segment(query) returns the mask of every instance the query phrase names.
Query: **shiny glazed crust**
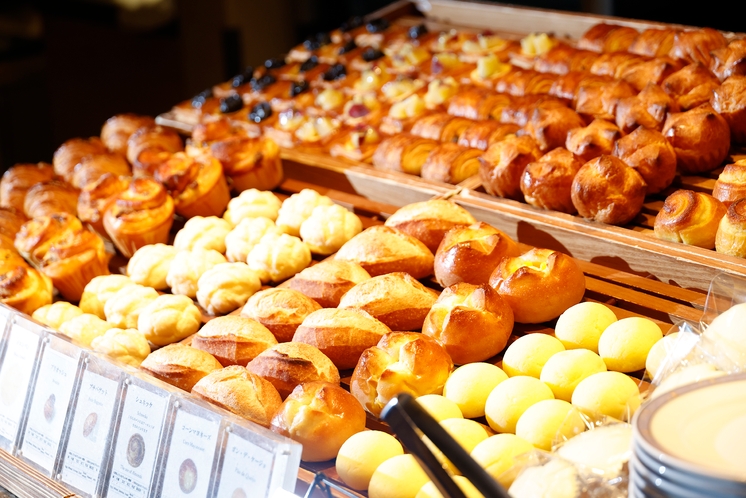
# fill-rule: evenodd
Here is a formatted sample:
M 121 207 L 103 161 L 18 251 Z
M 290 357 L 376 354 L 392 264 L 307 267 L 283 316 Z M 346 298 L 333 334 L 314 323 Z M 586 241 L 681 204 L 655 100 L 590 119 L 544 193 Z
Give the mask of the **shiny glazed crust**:
M 24 201 L 24 212 L 29 219 L 48 216 L 58 213 L 68 213 L 74 216 L 77 211 L 77 202 L 79 191 L 70 185 L 60 181 L 52 180 L 47 182 L 36 184 L 27 191 Z
M 742 144 L 746 144 L 746 76 L 742 75 L 738 75 L 727 78 L 720 87 L 714 90 L 711 102 L 714 110 L 721 114 L 729 126 L 731 133 L 731 139 L 735 142 Z
M 454 202 L 441 199 L 435 199 L 406 205 L 398 210 L 386 220 L 385 225 L 402 231 L 416 238 L 425 244 L 431 252 L 435 253 L 446 232 L 456 226 L 470 225 L 476 222 L 475 218 L 466 210 Z
M 373 154 L 373 165 L 378 169 L 403 172 L 411 174 L 419 175 L 426 160 L 431 152 L 438 144 L 437 142 L 407 134 L 398 134 L 382 141 Z
M 153 127 L 143 127 L 136 130 L 129 138 L 127 144 L 127 158 L 133 169 L 134 176 L 152 176 L 157 168 L 168 160 L 172 154 L 184 150 L 183 142 L 175 131 L 158 126 Z
M 107 152 L 81 158 L 79 163 L 75 167 L 70 181 L 73 186 L 79 189 L 83 188 L 87 185 L 95 182 L 102 176 L 106 174 L 112 174 L 116 176 L 132 176 L 129 165 L 123 156 L 115 153 Z
M 726 214 L 726 208 L 724 204 L 709 194 L 687 190 L 678 190 L 667 197 L 662 208 L 656 217 L 654 225 L 655 235 L 661 239 L 711 249 L 715 247 L 715 238 L 721 218 Z
M 740 160 L 733 164 L 727 164 L 715 183 L 712 196 L 724 203 L 727 207 L 738 200 L 746 197 L 746 160 Z
M 529 136 L 508 136 L 502 141 L 492 145 L 480 159 L 481 164 L 479 172 L 482 185 L 490 194 L 502 197 L 519 200 L 523 197 L 520 188 L 521 177 L 528 163 L 536 161 L 541 157 L 541 153 L 534 139 Z
M 662 133 L 674 148 L 677 158 L 677 166 L 682 173 L 694 174 L 709 171 L 721 165 L 727 156 L 730 148 L 730 130 L 726 120 L 708 104 L 704 104 L 686 112 L 668 114 Z
M 586 127 L 573 129 L 568 132 L 565 146 L 567 150 L 579 156 L 584 163 L 605 154 L 610 154 L 614 146 L 614 142 L 621 137 L 621 131 L 613 124 L 607 121 L 596 119 L 591 124 Z
M 80 138 L 74 138 L 63 143 L 55 152 L 53 158 L 54 173 L 68 182 L 72 182 L 72 176 L 75 168 L 83 157 L 106 153 L 107 149 L 98 137 L 92 137 L 88 139 Z
M 271 331 L 280 343 L 291 341 L 297 328 L 309 314 L 322 308 L 318 303 L 299 292 L 291 289 L 273 288 L 258 292 L 252 296 L 242 310 L 241 316 L 254 319 Z
M 131 135 L 138 129 L 142 127 L 155 127 L 155 120 L 151 117 L 128 113 L 126 114 L 119 114 L 109 118 L 103 126 L 101 132 L 101 139 L 104 145 L 111 151 L 124 156 L 127 152 L 127 142 Z
M 614 148 L 613 155 L 619 158 L 639 173 L 647 184 L 646 193 L 651 194 L 661 192 L 673 183 L 676 173 L 676 155 L 672 146 L 661 133 L 641 127 L 616 141 Z
M 190 392 L 196 383 L 211 372 L 222 369 L 222 365 L 210 354 L 192 347 L 178 343 L 166 346 L 151 353 L 141 364 L 140 368 L 155 377 L 183 390 Z
M 13 207 L 22 213 L 24 210 L 24 201 L 27 191 L 32 187 L 38 183 L 44 183 L 50 181 L 54 178 L 54 170 L 52 166 L 46 163 L 40 163 L 36 164 L 18 164 L 13 166 L 4 173 L 0 182 L 0 206 L 5 207 Z
M 557 108 L 547 109 L 539 108 L 534 111 L 524 129 L 524 133 L 530 136 L 535 140 L 538 147 L 543 153 L 565 145 L 570 130 L 586 126 L 580 115 L 571 109 L 564 107 L 555 107 Z
M 0 265 L 0 302 L 12 307 L 23 313 L 30 315 L 37 309 L 52 302 L 53 285 L 50 279 L 37 270 L 19 262 L 14 265 Z
M 679 107 L 677 102 L 657 85 L 650 83 L 636 96 L 620 99 L 616 108 L 616 123 L 623 133 L 631 133 L 640 126 L 660 131 L 663 127 L 667 114 L 673 112 L 679 112 Z
M 716 250 L 720 253 L 742 258 L 746 257 L 746 199 L 740 199 L 730 205 L 725 216 L 723 216 L 719 224 L 716 236 L 715 245 Z
M 482 155 L 482 151 L 463 147 L 454 143 L 443 143 L 434 148 L 429 155 L 422 167 L 421 174 L 422 178 L 446 183 L 457 184 L 478 173 L 480 165 L 478 158 Z
M 104 228 L 103 221 L 103 214 L 109 206 L 115 199 L 117 195 L 125 191 L 129 186 L 131 179 L 127 177 L 119 177 L 109 173 L 105 173 L 95 182 L 85 186 L 78 197 L 77 214 L 80 220 L 91 225 L 96 232 L 103 236 L 108 237 Z
M 546 154 L 537 161 L 527 165 L 522 176 L 520 186 L 522 192 L 527 203 L 533 206 L 571 214 L 576 212 L 571 197 L 571 190 L 573 179 L 584 163 L 576 155 L 564 148 L 557 148 Z
M 222 216 L 230 200 L 230 194 L 221 163 L 216 159 L 210 156 L 188 157 L 185 153 L 178 152 L 169 158 L 167 162 L 159 166 L 155 173 L 155 178 L 161 182 L 168 189 L 174 200 L 176 213 L 188 219 L 197 216 Z
M 358 264 L 353 262 L 332 259 L 328 259 L 307 268 L 288 281 L 288 287 L 303 294 L 325 308 L 337 308 L 342 296 L 357 284 L 370 278 L 370 274 Z

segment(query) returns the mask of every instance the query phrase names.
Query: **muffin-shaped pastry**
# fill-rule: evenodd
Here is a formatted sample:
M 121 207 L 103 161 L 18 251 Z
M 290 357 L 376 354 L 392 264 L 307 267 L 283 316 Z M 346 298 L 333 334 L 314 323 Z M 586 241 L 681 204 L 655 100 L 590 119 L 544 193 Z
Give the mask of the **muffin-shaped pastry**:
M 532 162 L 537 161 L 542 155 L 534 139 L 529 136 L 509 136 L 504 140 L 491 146 L 481 158 L 480 176 L 483 186 L 490 194 L 506 198 L 519 200 L 523 197 L 520 188 L 521 177 L 527 165 Z
M 362 223 L 359 217 L 349 210 L 337 204 L 333 204 L 329 206 L 317 206 L 313 211 L 310 217 L 303 222 L 300 228 L 300 235 L 313 254 L 328 255 L 336 252 L 348 241 L 363 230 Z
M 711 52 L 712 62 L 710 68 L 721 81 L 723 81 L 732 76 L 746 74 L 746 39 L 742 38 L 738 38 L 733 40 L 725 47 L 715 50 Z
M 223 219 L 216 216 L 205 217 L 197 216 L 188 220 L 183 227 L 176 235 L 174 241 L 174 247 L 178 250 L 192 250 L 196 248 L 211 250 L 215 250 L 224 254 L 226 250 L 225 239 L 227 235 L 233 227 Z
M 314 209 L 318 206 L 331 206 L 334 202 L 329 198 L 320 194 L 314 190 L 310 189 L 304 189 L 298 193 L 291 196 L 283 202 L 278 214 L 276 221 L 276 225 L 286 233 L 298 237 L 300 234 L 300 227 L 304 221 L 310 217 Z
M 198 248 L 191 251 L 179 251 L 172 261 L 166 276 L 166 283 L 170 287 L 173 294 L 179 294 L 187 296 L 191 298 L 195 298 L 197 293 L 199 278 L 208 270 L 219 264 L 227 262 L 224 256 L 215 250 Z
M 151 352 L 150 346 L 144 336 L 137 329 L 125 329 L 113 328 L 106 331 L 104 334 L 93 339 L 91 343 L 91 348 L 95 351 L 115 360 L 134 367 L 139 367 L 142 362 Z
M 675 100 L 657 85 L 649 83 L 637 96 L 620 99 L 616 108 L 616 124 L 623 133 L 630 133 L 640 126 L 660 131 L 663 127 L 667 114 L 671 112 L 679 112 L 679 107 Z
M 742 144 L 746 143 L 746 75 L 737 75 L 727 78 L 720 87 L 714 90 L 713 95 L 711 100 L 712 106 L 725 120 L 729 125 L 731 133 L 731 139 L 735 142 Z
M 455 227 L 470 225 L 476 222 L 475 218 L 466 210 L 454 202 L 441 199 L 435 199 L 406 205 L 398 210 L 386 220 L 385 225 L 395 228 L 416 238 L 425 244 L 431 252 L 435 253 L 446 232 Z
M 616 141 L 612 155 L 619 158 L 639 173 L 645 181 L 647 186 L 646 193 L 651 194 L 658 193 L 670 186 L 676 175 L 676 154 L 672 146 L 660 132 L 639 126 L 635 131 Z
M 245 305 L 249 298 L 261 288 L 261 281 L 255 272 L 249 268 L 246 263 L 224 263 L 216 265 L 202 274 L 198 281 L 197 299 L 200 305 L 209 313 L 213 315 L 220 314 L 226 314 Z
M 375 276 L 396 271 L 406 272 L 417 278 L 422 278 L 431 274 L 433 266 L 433 255 L 427 247 L 417 239 L 399 230 L 386 226 L 373 226 L 354 237 L 343 246 L 335 255 L 335 259 L 357 263 L 365 269 L 370 275 Z
M 16 235 L 20 232 L 21 228 L 28 220 L 21 210 L 19 211 L 12 207 L 8 207 L 0 206 L 0 248 L 13 249 Z
M 180 343 L 168 345 L 153 352 L 141 363 L 140 368 L 146 372 L 161 380 L 186 391 L 190 392 L 197 382 L 212 372 L 224 368 L 213 356 L 206 352 Z
M 667 55 L 670 51 L 673 45 L 674 38 L 676 34 L 676 30 L 669 28 L 662 28 L 658 29 L 652 28 L 647 28 L 641 32 L 630 46 L 628 51 L 635 54 L 652 57 L 659 57 Z
M 50 216 L 33 219 L 22 225 L 20 230 L 16 235 L 14 243 L 16 249 L 23 257 L 34 265 L 39 266 L 44 256 L 55 241 L 82 230 L 82 223 L 72 215 L 65 213 L 61 213 Z
M 223 366 L 238 365 L 245 365 L 265 350 L 277 344 L 277 340 L 268 329 L 255 320 L 249 318 L 232 315 L 230 316 L 218 317 L 208 322 L 193 338 L 191 346 L 206 351 L 214 356 Z
M 251 269 L 256 272 L 263 283 L 272 282 L 281 282 L 293 276 L 308 266 L 311 262 L 312 258 L 310 250 L 307 244 L 297 237 L 291 236 L 285 233 L 278 235 L 274 233 L 266 233 L 251 250 L 247 258 L 247 263 Z
M 83 312 L 93 314 L 104 320 L 106 318 L 104 310 L 106 302 L 120 290 L 125 287 L 134 285 L 140 282 L 135 282 L 126 276 L 122 275 L 104 275 L 93 278 L 85 287 L 80 302 L 80 307 Z
M 556 107 L 550 109 L 538 108 L 532 113 L 530 118 L 524 129 L 524 133 L 530 136 L 534 139 L 539 150 L 544 153 L 565 145 L 568 133 L 571 129 L 583 127 L 585 123 L 578 113 L 566 107 Z
M 172 246 L 159 243 L 145 246 L 137 250 L 130 259 L 127 266 L 127 274 L 132 281 L 138 284 L 158 290 L 166 290 L 169 286 L 166 280 L 171 264 L 179 251 Z
M 30 315 L 37 309 L 52 302 L 53 286 L 49 278 L 37 270 L 20 262 L 14 265 L 0 265 L 0 302 L 12 307 L 21 312 Z
M 720 165 L 728 155 L 730 144 L 730 129 L 725 119 L 708 104 L 704 104 L 689 111 L 669 114 L 664 126 L 663 134 L 674 148 L 677 158 L 677 166 L 682 173 L 691 174 L 701 173 L 712 170 Z
M 79 190 L 68 184 L 60 181 L 52 180 L 47 182 L 37 184 L 28 189 L 25 196 L 23 210 L 26 216 L 31 219 L 47 216 L 60 213 L 68 213 L 75 216 L 77 212 L 77 206 Z
M 616 108 L 618 103 L 621 99 L 634 96 L 636 92 L 629 83 L 621 80 L 616 80 L 609 82 L 595 80 L 591 80 L 586 83 L 581 83 L 576 93 L 575 110 L 580 114 L 586 116 L 613 121 L 616 113 Z
M 266 138 L 254 139 L 241 136 L 237 136 L 211 143 L 210 153 L 222 163 L 226 175 L 231 178 L 233 189 L 239 192 L 250 189 L 269 190 L 276 188 L 282 181 L 283 171 L 279 147 L 273 140 Z
M 24 201 L 27 191 L 36 184 L 48 182 L 54 179 L 55 174 L 52 166 L 46 163 L 39 163 L 37 164 L 16 164 L 4 173 L 0 182 L 0 206 L 5 207 L 13 207 L 22 213 L 24 210 Z
M 61 324 L 59 328 L 60 332 L 81 345 L 86 347 L 90 347 L 93 340 L 103 335 L 109 330 L 115 327 L 107 321 L 103 320 L 92 314 L 84 313 Z
M 260 191 L 256 189 L 249 189 L 240 193 L 238 197 L 231 199 L 225 212 L 223 218 L 235 227 L 244 219 L 262 217 L 267 218 L 274 222 L 277 218 L 282 202 L 272 192 L 266 191 Z
M 173 200 L 167 193 L 161 184 L 150 178 L 135 178 L 126 190 L 117 195 L 104 214 L 104 228 L 112 241 L 120 252 L 126 257 L 130 257 L 140 248 L 147 245 L 167 242 L 170 229 L 173 223 L 174 207 Z
M 82 189 L 87 185 L 95 182 L 104 175 L 109 174 L 126 177 L 131 176 L 130 168 L 124 156 L 110 152 L 83 157 L 75 167 L 70 182 L 75 188 Z
M 149 126 L 137 129 L 128 139 L 126 156 L 133 168 L 134 176 L 153 176 L 157 168 L 166 162 L 173 154 L 184 150 L 183 142 L 176 131 L 158 126 Z
M 72 175 L 75 167 L 79 164 L 81 159 L 87 156 L 106 153 L 107 149 L 101 140 L 97 137 L 92 137 L 88 139 L 80 138 L 70 139 L 62 144 L 55 152 L 53 158 L 54 171 L 56 175 L 62 178 L 69 183 L 72 179 Z
M 255 293 L 248 301 L 242 310 L 241 316 L 251 318 L 259 322 L 271 331 L 279 342 L 290 342 L 297 328 L 309 314 L 322 308 L 318 303 L 295 290 L 283 288 L 272 288 Z
M 279 236 L 284 233 L 279 229 L 271 219 L 264 217 L 242 219 L 225 237 L 226 253 L 227 259 L 232 262 L 246 262 L 249 254 L 254 247 L 258 244 L 263 236 L 269 233 Z
M 117 195 L 125 191 L 129 187 L 130 179 L 126 177 L 121 177 L 107 173 L 98 178 L 95 182 L 87 184 L 81 191 L 78 198 L 77 209 L 77 215 L 81 221 L 90 225 L 96 232 L 105 237 L 108 237 L 104 227 L 103 218 L 104 213 L 111 204 L 115 200 Z
M 505 233 L 483 222 L 478 222 L 469 226 L 455 227 L 447 232 L 436 253 L 434 267 L 435 278 L 441 286 L 448 287 L 460 282 L 465 282 L 476 285 L 487 283 L 492 272 L 504 258 L 518 256 L 520 252 L 516 243 Z
M 455 143 L 443 143 L 432 150 L 422 167 L 421 174 L 422 178 L 435 181 L 453 184 L 457 184 L 477 174 L 480 164 L 478 159 L 482 152 L 480 149 L 473 149 L 461 146 Z
M 178 214 L 186 218 L 192 218 L 198 216 L 222 216 L 230 199 L 230 194 L 221 163 L 215 158 L 205 154 L 194 157 L 178 151 L 154 171 L 155 178 L 165 186 L 174 200 L 175 209 Z
M 272 347 L 259 354 L 256 358 L 249 362 L 246 368 L 251 372 L 262 377 L 273 385 L 283 399 L 287 398 L 296 386 L 309 382 L 318 381 L 323 381 L 338 385 L 340 381 L 339 372 L 330 359 L 315 347 L 304 343 L 286 342 Z
M 360 309 L 346 309 L 324 308 L 309 314 L 293 335 L 293 342 L 305 343 L 316 347 L 330 359 L 339 370 L 346 370 L 354 368 L 363 352 L 368 348 L 376 345 L 383 336 L 391 331 L 385 324 Z
M 443 345 L 455 364 L 459 365 L 487 360 L 504 349 L 511 334 L 514 324 L 513 311 L 505 300 L 492 288 L 486 284 L 474 285 L 462 282 L 446 288 L 435 303 L 425 319 L 422 332 L 431 337 Z M 476 329 L 481 333 L 475 334 Z
M 145 116 L 129 113 L 112 116 L 106 122 L 101 129 L 101 141 L 110 151 L 115 152 L 123 156 L 127 154 L 127 144 L 131 135 L 141 127 L 155 127 L 155 120 L 149 116 Z
M 420 330 L 427 314 L 438 296 L 436 292 L 424 286 L 410 275 L 402 272 L 396 272 L 373 277 L 358 284 L 342 297 L 339 305 L 340 309 L 351 308 L 363 310 L 386 325 L 393 330 Z
M 564 148 L 557 148 L 541 157 L 538 161 L 530 163 L 526 166 L 521 181 L 521 190 L 527 203 L 533 206 L 562 212 L 574 215 L 576 211 L 571 198 L 571 188 L 574 177 L 584 163 L 576 155 Z
M 371 278 L 370 274 L 358 264 L 353 262 L 332 259 L 328 259 L 307 268 L 288 281 L 288 287 L 301 293 L 310 298 L 325 308 L 334 308 L 338 306 L 342 296 L 357 284 Z
M 584 164 L 578 172 L 573 181 L 571 194 L 573 204 L 581 217 L 615 225 L 623 225 L 631 221 L 640 211 L 644 201 L 646 190 L 646 183 L 640 174 L 621 160 L 613 156 L 601 156 Z
M 666 198 L 663 206 L 656 217 L 654 227 L 655 235 L 661 239 L 711 249 L 715 247 L 715 240 L 721 218 L 726 214 L 726 207 L 721 201 L 708 194 L 686 190 L 678 190 Z
M 444 348 L 433 339 L 423 334 L 407 332 L 393 332 L 383 337 L 375 347 L 370 348 L 364 352 L 354 370 L 350 385 L 350 391 L 368 412 L 377 417 L 388 402 L 400 393 L 407 393 L 415 397 L 431 394 L 441 394 L 453 367 L 453 362 Z
M 709 101 L 713 90 L 720 86 L 720 82 L 716 76 L 705 66 L 696 62 L 687 66 L 669 76 L 662 82 L 661 87 L 664 91 L 676 99 L 676 101 L 681 110 L 687 110 L 698 106 Z
M 62 324 L 74 318 L 83 314 L 83 309 L 64 301 L 59 301 L 52 304 L 43 306 L 34 311 L 32 315 L 33 319 L 54 329 L 58 330 Z
M 192 395 L 214 404 L 235 414 L 265 427 L 269 427 L 272 417 L 279 409 L 282 403 L 282 399 L 273 385 L 261 377 L 249 372 L 244 366 L 234 365 L 213 372 L 202 378 L 192 389 Z
M 197 332 L 201 324 L 201 314 L 199 309 L 190 298 L 182 295 L 173 295 L 163 294 L 151 301 L 144 308 L 140 310 L 137 322 L 137 328 L 149 342 L 157 346 L 162 346 L 182 340 Z
M 514 313 L 515 321 L 521 323 L 542 323 L 556 318 L 569 308 L 582 300 L 585 290 L 585 277 L 581 269 L 571 257 L 556 251 L 535 248 L 518 257 L 505 259 L 493 272 L 489 284 L 508 302 Z
M 602 155 L 610 154 L 614 146 L 614 142 L 621 137 L 621 132 L 615 125 L 607 121 L 596 119 L 586 127 L 573 129 L 568 132 L 566 144 L 567 150 L 578 156 L 584 163 Z
M 334 459 L 345 441 L 355 434 L 365 430 L 366 414 L 362 407 L 355 397 L 339 386 L 325 382 L 318 381 L 305 383 L 296 387 L 283 403 L 272 419 L 271 426 L 272 431 L 292 439 L 302 444 L 303 448 L 301 459 L 307 462 L 319 462 Z
M 123 287 L 107 300 L 104 309 L 106 320 L 114 327 L 125 329 L 138 328 L 138 322 L 140 313 L 153 301 L 159 297 L 158 292 L 151 288 L 137 285 Z
M 743 159 L 731 164 L 726 165 L 716 181 L 714 186 L 712 196 L 724 203 L 727 207 L 738 200 L 746 197 L 746 160 Z
M 416 175 L 420 175 L 423 166 L 428 158 L 431 151 L 436 148 L 438 142 L 431 140 L 404 133 L 398 133 L 382 141 L 375 151 L 372 159 L 374 167 L 381 170 L 396 171 Z
M 709 67 L 711 62 L 711 56 L 709 52 L 727 46 L 727 40 L 721 32 L 715 29 L 709 28 L 699 28 L 690 30 L 680 31 L 676 33 L 669 55 L 675 59 L 681 59 L 690 62 L 698 62 L 703 64 L 704 66 Z
M 746 199 L 739 199 L 731 204 L 728 208 L 726 214 L 721 218 L 716 235 L 715 244 L 716 251 L 720 253 L 742 258 L 746 257 Z

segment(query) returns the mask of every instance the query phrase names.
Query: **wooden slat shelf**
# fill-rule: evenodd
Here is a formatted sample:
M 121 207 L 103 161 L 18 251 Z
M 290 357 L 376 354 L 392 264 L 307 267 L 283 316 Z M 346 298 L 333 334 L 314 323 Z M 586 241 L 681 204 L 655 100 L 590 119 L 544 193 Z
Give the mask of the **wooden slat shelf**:
M 77 494 L 72 493 L 63 486 L 48 478 L 36 470 L 25 463 L 0 449 L 0 485 L 15 495 L 19 498 L 80 498 Z

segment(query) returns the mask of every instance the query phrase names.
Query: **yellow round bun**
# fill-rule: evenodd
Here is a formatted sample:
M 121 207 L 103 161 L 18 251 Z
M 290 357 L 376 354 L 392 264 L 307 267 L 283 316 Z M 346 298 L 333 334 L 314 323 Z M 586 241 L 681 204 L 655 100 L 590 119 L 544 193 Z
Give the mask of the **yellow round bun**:
M 536 448 L 551 451 L 554 442 L 573 437 L 585 429 L 585 425 L 578 409 L 566 401 L 557 399 L 540 401 L 526 410 L 519 420 L 516 426 L 516 435 L 533 444 Z
M 516 423 L 524 412 L 532 405 L 542 400 L 555 399 L 552 391 L 547 385 L 536 378 L 528 376 L 516 376 L 505 380 L 493 389 L 488 398 L 485 409 L 486 418 L 490 427 L 498 432 L 515 433 Z
M 624 421 L 629 421 L 642 402 L 637 383 L 628 376 L 620 372 L 608 371 L 594 374 L 581 381 L 576 388 L 572 397 L 572 404 L 585 413 L 603 415 Z
M 546 334 L 538 333 L 532 333 L 519 338 L 508 347 L 504 354 L 502 368 L 509 377 L 524 375 L 539 378 L 543 367 L 547 360 L 556 353 L 566 349 L 557 338 Z
M 480 362 L 465 365 L 458 368 L 450 375 L 444 386 L 443 396 L 457 404 L 464 418 L 477 418 L 485 415 L 485 407 L 488 396 L 497 385 L 508 378 L 504 371 L 495 365 Z
M 454 439 L 458 443 L 462 446 L 468 454 L 480 443 L 491 435 L 484 426 L 472 420 L 455 418 L 442 421 L 440 424 Z M 426 439 L 426 443 L 435 456 L 451 474 L 460 475 L 461 473 L 445 456 L 442 452 Z
M 371 430 L 357 433 L 347 439 L 340 449 L 336 461 L 336 471 L 344 483 L 355 490 L 367 490 L 372 476 L 379 465 L 390 458 L 404 453 L 402 446 L 396 438 L 384 432 Z
M 437 422 L 452 418 L 464 418 L 457 404 L 441 395 L 433 394 L 417 397 L 417 401 Z
M 597 353 L 600 336 L 609 325 L 617 321 L 617 317 L 611 309 L 601 303 L 589 302 L 582 302 L 569 308 L 559 317 L 555 329 L 555 335 L 562 343 L 566 349 L 588 349 Z
M 679 336 L 679 332 L 673 332 L 663 337 L 653 345 L 648 354 L 645 365 L 647 374 L 650 379 L 654 379 L 663 365 L 666 357 L 674 348 Z
M 464 494 L 466 498 L 483 498 L 483 496 L 467 478 L 463 476 L 453 476 L 454 481 Z M 443 498 L 443 495 L 438 490 L 434 482 L 430 481 L 423 486 L 418 493 L 415 498 Z
M 413 455 L 409 454 L 395 456 L 385 461 L 378 466 L 371 477 L 368 492 L 369 498 L 415 498 L 420 489 L 430 480 Z
M 603 333 L 599 341 L 599 353 L 609 370 L 624 372 L 634 372 L 645 368 L 648 354 L 653 345 L 663 337 L 661 329 L 655 322 L 643 317 L 629 317 L 611 324 Z
M 599 355 L 587 349 L 575 349 L 560 352 L 551 357 L 543 368 L 540 379 L 549 386 L 553 393 L 555 398 L 570 402 L 572 398 L 573 391 L 580 382 L 591 375 L 600 372 L 606 371 L 606 365 Z
M 505 433 L 492 436 L 481 442 L 473 449 L 470 455 L 476 462 L 484 468 L 487 473 L 504 486 L 509 485 L 507 482 L 500 482 L 500 476 L 514 465 L 516 457 L 534 449 L 533 445 L 527 441 L 513 434 Z

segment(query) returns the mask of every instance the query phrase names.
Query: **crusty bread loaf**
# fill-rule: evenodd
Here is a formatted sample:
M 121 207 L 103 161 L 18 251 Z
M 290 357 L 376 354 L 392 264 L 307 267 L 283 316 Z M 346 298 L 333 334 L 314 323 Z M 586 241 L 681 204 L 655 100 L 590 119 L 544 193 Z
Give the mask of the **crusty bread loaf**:
M 221 369 L 222 365 L 210 353 L 179 343 L 175 343 L 152 352 L 140 365 L 141 369 L 157 378 L 186 391 L 190 392 L 196 383 L 211 372 Z
M 353 262 L 333 259 L 327 259 L 304 270 L 287 282 L 288 287 L 299 292 L 312 299 L 325 308 L 332 308 L 337 307 L 343 295 L 358 283 L 371 278 L 370 274 L 358 264 Z
M 251 318 L 263 325 L 273 333 L 278 342 L 287 342 L 291 340 L 296 329 L 309 314 L 321 308 L 319 304 L 296 290 L 282 288 L 273 288 L 258 292 L 252 296 L 242 310 L 241 316 Z
M 455 226 L 470 225 L 476 222 L 475 218 L 466 210 L 454 202 L 441 199 L 435 199 L 426 201 L 409 204 L 401 208 L 386 220 L 385 225 L 402 231 L 416 238 L 425 244 L 431 252 L 435 253 L 446 232 Z
M 277 344 L 275 336 L 265 327 L 254 319 L 233 315 L 213 318 L 192 338 L 191 346 L 205 351 L 213 355 L 223 366 L 236 365 L 245 365 L 263 351 Z

